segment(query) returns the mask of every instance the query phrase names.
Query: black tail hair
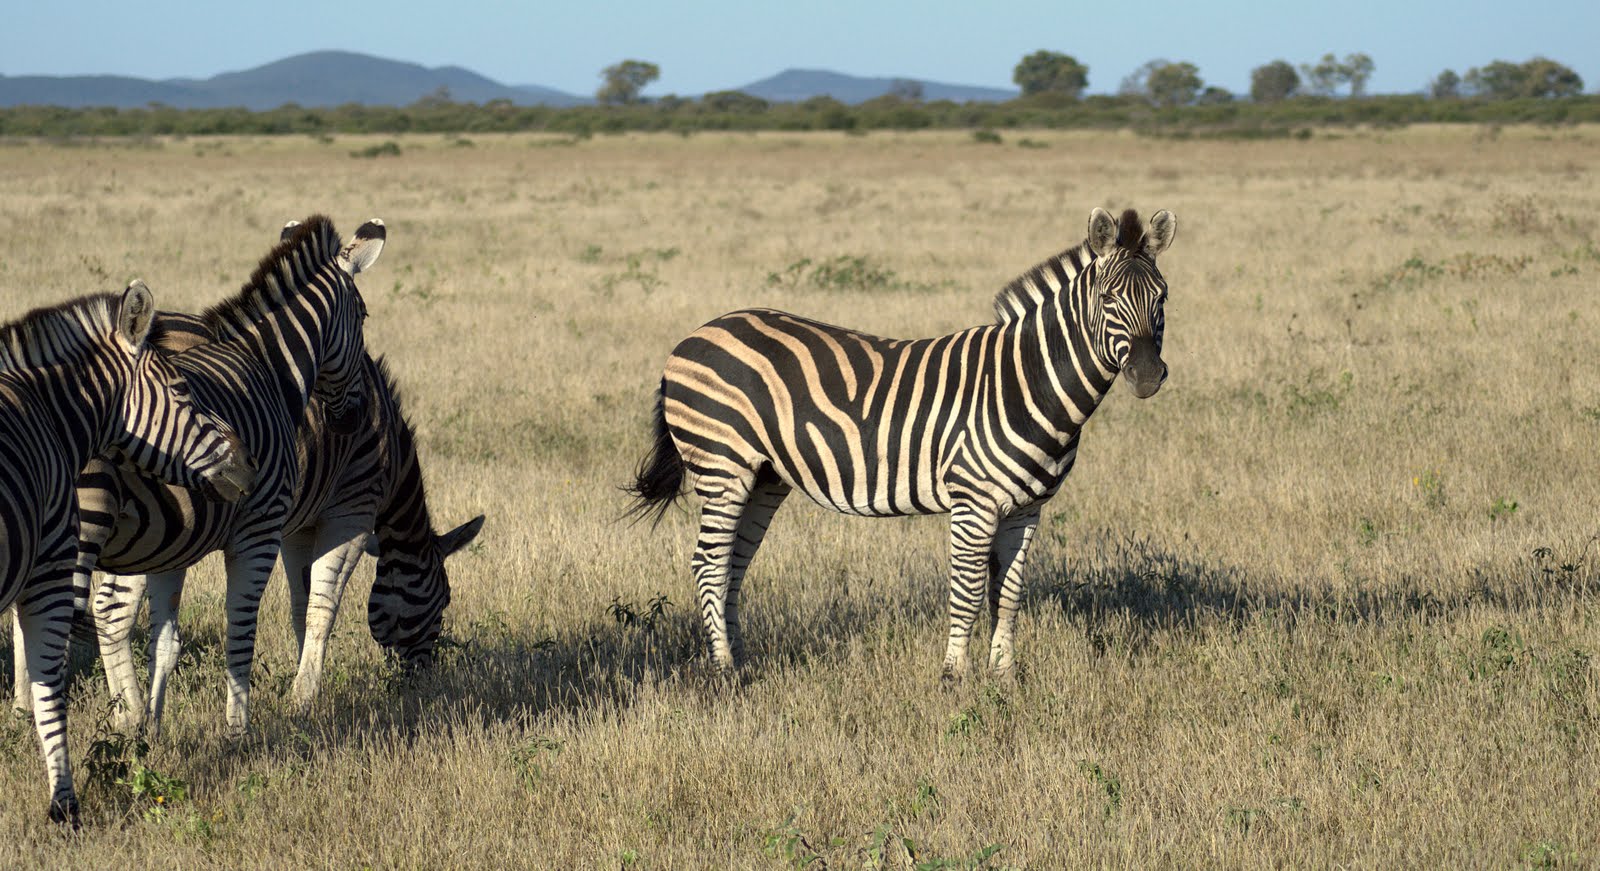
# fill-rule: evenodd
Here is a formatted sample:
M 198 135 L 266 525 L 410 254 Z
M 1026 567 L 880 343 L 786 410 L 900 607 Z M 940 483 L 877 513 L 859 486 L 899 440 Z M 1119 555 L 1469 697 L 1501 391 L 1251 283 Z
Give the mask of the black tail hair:
M 624 514 L 635 522 L 653 513 L 652 527 L 658 524 L 668 508 L 680 497 L 684 476 L 684 465 L 667 427 L 664 408 L 664 392 L 665 380 L 657 394 L 654 418 L 654 437 L 652 450 L 641 462 L 632 485 L 625 485 L 622 489 L 634 497 L 634 501 Z

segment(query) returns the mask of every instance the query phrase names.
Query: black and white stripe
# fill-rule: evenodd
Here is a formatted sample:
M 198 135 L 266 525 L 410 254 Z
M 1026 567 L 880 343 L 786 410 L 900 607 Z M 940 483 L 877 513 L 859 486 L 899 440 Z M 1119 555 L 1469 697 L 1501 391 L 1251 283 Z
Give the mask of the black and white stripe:
M 83 465 L 94 455 L 113 451 L 127 462 L 180 486 L 198 488 L 215 497 L 239 499 L 254 477 L 247 456 L 232 432 L 195 406 L 184 375 L 160 354 L 149 350 L 148 334 L 155 310 L 151 292 L 137 281 L 120 296 L 96 296 L 29 313 L 19 321 L 0 328 L 0 561 L 0 609 L 16 605 L 17 645 L 33 678 L 27 687 L 45 760 L 52 820 L 78 825 L 78 810 L 66 744 L 65 651 L 72 618 L 72 576 L 78 548 L 78 511 L 74 487 Z
M 328 640 L 348 581 L 364 550 L 378 557 L 378 570 L 368 604 L 368 624 L 376 641 L 410 668 L 429 665 L 451 593 L 444 559 L 473 540 L 482 525 L 482 515 L 442 535 L 433 531 L 413 433 L 401 409 L 399 393 L 383 361 L 366 358 L 367 376 L 371 389 L 368 420 L 352 434 L 339 433 L 329 426 L 320 401 L 310 402 L 296 452 L 300 463 L 296 496 L 285 523 L 281 555 L 289 585 L 291 615 L 300 649 L 299 666 L 292 690 L 293 705 L 304 713 L 317 696 Z M 158 735 L 167 686 L 182 649 L 177 618 L 185 572 L 180 569 L 144 577 L 134 576 L 117 580 L 111 612 L 136 613 L 141 592 L 148 597 L 151 625 L 148 727 L 152 736 Z M 160 515 L 165 491 L 144 478 L 112 485 L 123 495 L 123 513 L 131 518 Z M 176 330 L 205 342 L 204 325 L 185 315 L 163 315 L 169 337 Z M 128 626 L 120 626 L 112 640 L 123 644 Z M 134 678 L 118 673 L 114 685 L 121 686 Z M 207 523 L 202 509 L 195 522 Z
M 1025 272 L 996 297 L 997 323 L 921 341 L 885 339 L 771 310 L 736 311 L 708 323 L 679 344 L 666 363 L 656 414 L 655 444 L 632 485 L 636 513 L 662 512 L 679 494 L 687 471 L 703 504 L 692 567 L 713 661 L 724 669 L 743 657 L 737 603 L 744 574 L 779 506 L 793 488 L 834 511 L 865 516 L 951 513 L 949 632 L 944 667 L 947 676 L 964 672 L 969 634 L 986 597 L 994 623 L 989 662 L 997 672 L 1009 672 L 1024 558 L 1044 503 L 1059 489 L 1075 460 L 1081 428 L 1121 373 L 1139 397 L 1154 395 L 1168 374 L 1160 356 L 1166 286 L 1154 259 L 1172 243 L 1176 219 L 1166 210 L 1152 216 L 1148 233 L 1131 209 L 1118 220 L 1095 208 L 1085 242 Z
M 328 218 L 315 215 L 266 256 L 239 293 L 201 315 L 209 338 L 170 358 L 188 378 L 198 403 L 231 423 L 249 447 L 260 469 L 256 489 L 249 498 L 223 510 L 200 502 L 187 490 L 162 486 L 121 467 L 100 464 L 84 472 L 77 489 L 84 519 L 78 569 L 82 586 L 96 567 L 108 573 L 94 596 L 93 608 L 103 661 L 114 695 L 123 701 L 121 727 L 136 728 L 146 712 L 133 667 L 128 635 L 140 601 L 140 579 L 114 575 L 150 575 L 150 587 L 181 585 L 170 579 L 213 550 L 223 550 L 227 579 L 227 727 L 232 735 L 246 731 L 257 612 L 272 567 L 278 558 L 301 474 L 296 440 L 311 397 L 320 398 L 329 428 L 352 434 L 367 420 L 369 390 L 362 324 L 367 312 L 352 277 L 376 261 L 385 241 L 382 221 L 367 222 L 344 245 Z M 152 647 L 176 646 L 175 623 L 173 635 L 152 634 Z

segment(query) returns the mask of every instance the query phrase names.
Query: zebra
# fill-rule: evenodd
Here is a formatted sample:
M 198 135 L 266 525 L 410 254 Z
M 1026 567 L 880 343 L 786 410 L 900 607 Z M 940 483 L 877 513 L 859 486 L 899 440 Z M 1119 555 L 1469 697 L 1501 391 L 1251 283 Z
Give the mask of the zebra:
M 387 238 L 384 223 L 375 219 L 360 226 L 345 245 L 327 216 L 311 216 L 262 260 L 239 292 L 200 315 L 212 339 L 171 357 L 187 376 L 199 404 L 229 420 L 254 453 L 259 470 L 255 491 L 235 506 L 215 511 L 184 489 L 156 486 L 119 469 L 80 476 L 78 494 L 83 520 L 78 566 L 80 588 L 94 568 L 128 575 L 185 569 L 213 550 L 223 550 L 227 578 L 226 725 L 230 737 L 248 731 L 249 677 L 253 662 L 257 610 L 273 565 L 278 559 L 298 480 L 297 435 L 311 397 L 320 397 L 327 425 L 334 432 L 353 434 L 368 416 L 364 335 L 365 306 L 353 278 L 377 261 Z M 94 597 L 93 610 L 103 660 L 114 698 L 122 699 L 118 728 L 135 731 L 144 719 L 127 636 L 140 600 L 120 600 L 118 579 L 107 576 Z M 154 512 L 124 517 L 127 492 L 151 489 L 158 494 Z
M 1117 218 L 1097 207 L 1090 215 L 1086 240 L 1025 272 L 995 296 L 997 322 L 932 339 L 888 340 L 766 308 L 737 311 L 712 320 L 678 344 L 666 362 L 654 412 L 654 443 L 627 489 L 636 497 L 629 513 L 657 520 L 682 493 L 686 472 L 703 503 L 692 569 L 713 665 L 724 672 L 744 658 L 737 603 L 743 578 L 775 513 L 793 488 L 839 513 L 876 517 L 947 513 L 951 514 L 947 644 L 942 671 L 947 680 L 966 672 L 968 637 L 987 595 L 992 627 L 989 666 L 999 676 L 1012 672 L 1014 624 L 1023 587 L 1022 566 L 1044 502 L 1057 492 L 1074 463 L 1083 425 L 1122 373 L 1140 399 L 1154 395 L 1168 376 L 1161 354 L 1167 285 L 1155 262 L 1174 239 L 1176 220 L 1170 211 L 1156 211 L 1146 229 L 1134 209 Z
M 336 434 L 327 424 L 319 401 L 309 404 L 296 451 L 300 466 L 295 500 L 285 523 L 281 556 L 289 583 L 292 620 L 300 650 L 299 668 L 291 692 L 297 713 L 305 714 L 316 697 L 328 641 L 346 584 L 364 550 L 379 561 L 368 605 L 368 625 L 376 642 L 411 671 L 430 665 L 450 595 L 445 559 L 471 542 L 482 527 L 482 514 L 441 535 L 433 530 L 413 431 L 403 414 L 399 391 L 383 359 L 366 358 L 370 419 L 351 435 Z M 151 619 L 150 688 L 146 725 L 151 738 L 159 738 L 166 689 L 182 648 L 177 616 L 185 574 L 181 570 L 124 578 L 116 583 L 114 611 L 134 615 L 142 595 L 148 595 Z M 117 471 L 104 462 L 85 472 L 86 489 L 92 493 L 119 493 L 124 518 L 161 517 L 166 490 L 146 478 L 103 479 Z M 170 348 L 175 349 L 210 340 L 203 323 L 193 316 L 162 314 Z M 123 621 L 109 634 L 115 648 L 125 644 L 132 621 Z M 107 529 L 86 532 L 86 551 L 97 552 Z M 136 686 L 135 675 L 109 674 L 113 688 Z M 197 504 L 193 523 L 205 526 L 210 507 Z M 94 560 L 80 562 L 80 583 L 86 582 Z
M 78 511 L 72 485 L 88 458 L 112 450 L 128 463 L 180 486 L 199 488 L 211 498 L 237 500 L 250 489 L 254 475 L 249 456 L 236 434 L 194 404 L 184 375 L 160 354 L 148 350 L 155 301 L 143 282 L 134 281 L 120 295 L 90 296 L 31 312 L 0 328 L 0 562 L 0 610 L 15 605 L 18 641 L 34 678 L 29 689 L 50 792 L 49 819 L 78 828 L 80 815 L 68 757 L 65 652 L 72 605 L 72 565 L 77 553 Z

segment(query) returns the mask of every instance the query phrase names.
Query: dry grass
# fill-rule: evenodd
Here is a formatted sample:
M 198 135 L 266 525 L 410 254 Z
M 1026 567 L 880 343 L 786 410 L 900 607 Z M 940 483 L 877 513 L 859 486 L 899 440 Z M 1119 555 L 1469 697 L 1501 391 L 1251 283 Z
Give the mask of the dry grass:
M 820 853 L 828 867 L 908 867 L 915 861 L 988 859 L 989 866 L 1562 866 L 1600 863 L 1597 516 L 1600 505 L 1600 315 L 1592 301 L 1600 263 L 1600 130 L 1357 132 L 1275 143 L 1163 142 L 1112 134 L 1029 135 L 1049 148 L 977 145 L 966 135 L 613 137 L 575 143 L 539 137 L 399 138 L 399 157 L 351 158 L 382 138 L 189 140 L 79 146 L 0 144 L 0 279 L 7 313 L 143 276 L 166 308 L 195 309 L 234 289 L 288 218 L 325 210 L 347 231 L 372 214 L 389 222 L 390 246 L 364 282 L 372 347 L 389 355 L 405 389 L 441 526 L 487 512 L 482 542 L 456 560 L 448 648 L 432 674 L 408 684 L 386 670 L 363 625 L 368 565 L 352 584 L 317 714 L 298 722 L 285 711 L 294 645 L 278 583 L 263 610 L 253 737 L 238 746 L 221 740 L 221 580 L 212 562 L 194 576 L 183 610 L 189 649 L 169 706 L 167 737 L 144 764 L 188 786 L 164 811 L 85 762 L 107 694 L 97 674 L 76 682 L 72 745 L 88 826 L 77 839 L 50 828 L 32 725 L 3 720 L 4 864 L 94 867 L 775 867 Z M 1077 472 L 1045 515 L 1020 628 L 1018 683 L 941 686 L 944 521 L 853 521 L 795 501 L 782 512 L 745 589 L 752 663 L 737 687 L 704 676 L 687 568 L 694 517 L 674 511 L 656 531 L 617 523 L 663 357 L 679 337 L 723 310 L 763 303 L 890 335 L 931 335 L 987 319 L 991 292 L 1035 261 L 1079 240 L 1091 206 L 1174 209 L 1181 232 L 1162 265 L 1170 283 L 1166 389 L 1145 403 L 1118 389 L 1090 425 Z M 880 287 L 841 291 L 767 275 L 843 255 L 893 273 Z

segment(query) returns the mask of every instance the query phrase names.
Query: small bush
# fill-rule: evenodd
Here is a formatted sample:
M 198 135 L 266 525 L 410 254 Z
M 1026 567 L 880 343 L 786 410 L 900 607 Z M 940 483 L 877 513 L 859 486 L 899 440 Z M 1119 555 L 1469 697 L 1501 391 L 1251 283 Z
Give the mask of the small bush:
M 400 156 L 402 152 L 398 143 L 392 140 L 350 152 L 352 157 L 367 159 L 390 156 Z

